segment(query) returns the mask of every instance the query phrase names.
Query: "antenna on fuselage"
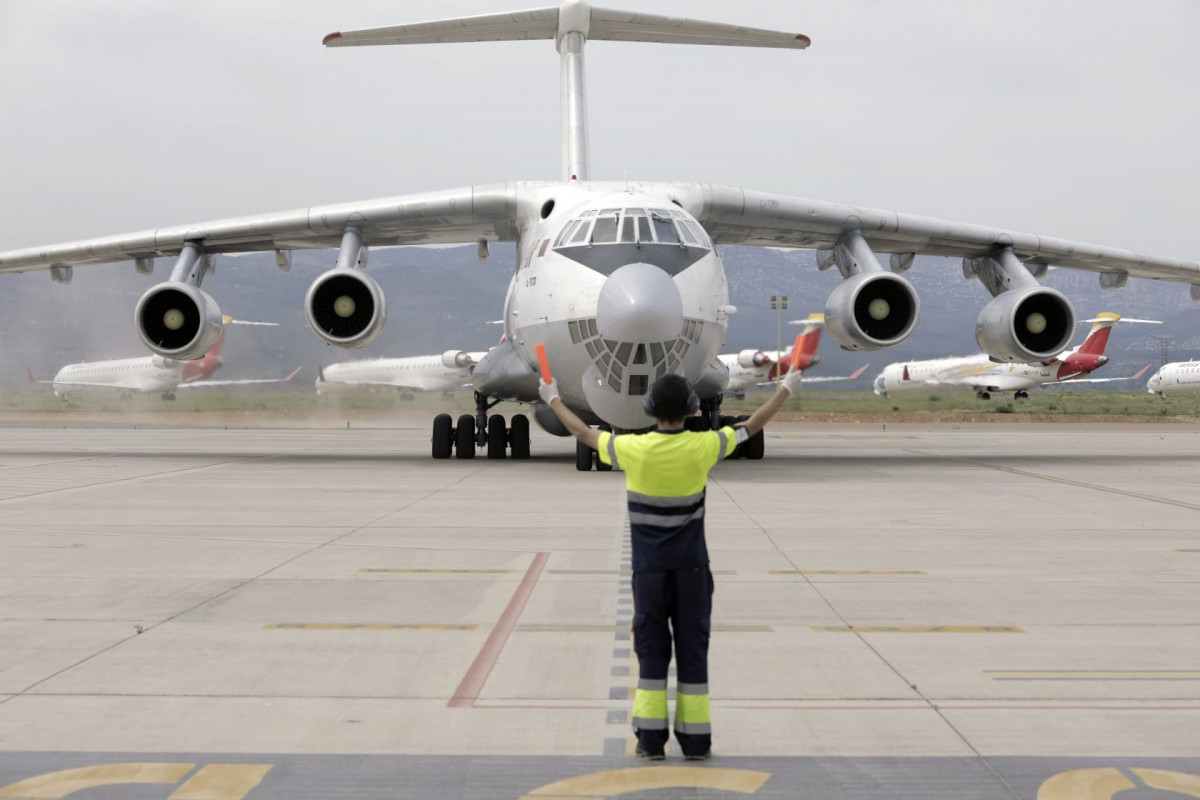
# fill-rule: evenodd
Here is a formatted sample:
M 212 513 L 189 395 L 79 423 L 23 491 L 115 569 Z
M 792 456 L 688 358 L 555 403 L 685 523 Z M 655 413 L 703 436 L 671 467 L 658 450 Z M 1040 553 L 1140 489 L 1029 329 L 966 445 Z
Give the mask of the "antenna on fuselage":
M 554 38 L 560 57 L 562 179 L 569 182 L 590 180 L 583 51 L 588 39 L 638 42 L 805 49 L 811 42 L 805 35 L 705 21 L 591 7 L 585 0 L 566 0 L 558 6 L 520 11 L 446 19 L 427 22 L 327 34 L 322 43 L 329 47 L 473 42 Z

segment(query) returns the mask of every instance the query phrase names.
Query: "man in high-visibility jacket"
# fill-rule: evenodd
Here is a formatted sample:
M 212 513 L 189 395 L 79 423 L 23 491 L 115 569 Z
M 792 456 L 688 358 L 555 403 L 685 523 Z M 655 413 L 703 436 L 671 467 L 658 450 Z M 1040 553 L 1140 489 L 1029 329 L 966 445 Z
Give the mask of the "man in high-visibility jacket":
M 697 412 L 699 402 L 683 377 L 671 374 L 657 380 L 643 403 L 647 414 L 657 420 L 656 430 L 643 435 L 619 435 L 591 429 L 559 400 L 556 382 L 538 384 L 541 397 L 578 440 L 597 451 L 602 461 L 625 471 L 633 556 L 634 644 L 639 663 L 639 679 L 634 701 L 633 726 L 638 738 L 637 755 L 662 760 L 669 735 L 667 692 L 668 672 L 673 646 L 677 663 L 675 736 L 686 759 L 706 759 L 712 750 L 707 664 L 713 585 L 704 533 L 705 494 L 708 471 L 743 442 L 760 431 L 788 397 L 800 390 L 801 370 L 793 370 L 783 379 L 780 390 L 745 421 L 714 431 L 686 431 L 683 419 Z

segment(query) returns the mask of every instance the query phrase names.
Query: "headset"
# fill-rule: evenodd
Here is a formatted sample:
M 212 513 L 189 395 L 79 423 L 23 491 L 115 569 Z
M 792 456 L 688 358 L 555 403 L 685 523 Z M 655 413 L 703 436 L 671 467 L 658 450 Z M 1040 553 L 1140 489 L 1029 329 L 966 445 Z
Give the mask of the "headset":
M 689 388 L 686 404 L 685 415 L 695 414 L 699 409 L 699 399 L 693 390 Z M 645 394 L 642 407 L 645 414 L 652 417 L 656 417 L 656 406 L 652 392 Z

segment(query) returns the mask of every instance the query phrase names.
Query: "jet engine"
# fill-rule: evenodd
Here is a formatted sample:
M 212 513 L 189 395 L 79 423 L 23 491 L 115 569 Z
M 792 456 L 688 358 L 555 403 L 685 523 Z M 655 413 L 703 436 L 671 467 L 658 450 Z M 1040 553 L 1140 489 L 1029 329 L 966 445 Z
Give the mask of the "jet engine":
M 853 275 L 842 282 L 829 296 L 825 307 L 826 329 L 846 350 L 872 350 L 892 346 L 906 339 L 915 328 L 919 314 L 919 301 L 914 290 L 906 280 L 892 273 L 877 271 L 869 271 Z
M 976 334 L 977 343 L 993 360 L 1015 362 L 1045 361 L 1068 349 L 1076 323 L 1075 313 L 1067 298 L 1056 290 L 1039 286 L 1001 293 L 986 305 L 977 319 Z
M 469 366 L 473 363 L 473 360 L 467 352 L 462 351 L 448 350 L 443 353 L 441 357 L 442 364 L 448 368 L 461 368 Z
M 761 367 L 767 364 L 771 363 L 772 359 L 761 351 L 755 350 L 744 350 L 738 353 L 737 362 L 740 367 L 747 369 Z
M 385 300 L 381 289 L 373 279 L 359 270 L 336 268 L 321 274 L 309 288 L 305 300 L 305 315 L 309 325 L 316 334 L 329 343 L 348 348 L 362 347 L 374 339 L 382 329 L 386 318 Z
M 966 278 L 978 278 L 994 297 L 982 310 L 977 320 L 976 331 L 977 344 L 996 362 L 1024 362 L 1045 361 L 1059 354 L 1069 346 L 1076 323 L 1075 312 L 1066 297 L 1059 291 L 1041 286 L 1035 279 L 1046 271 L 1045 265 L 1026 265 L 1016 257 L 1011 246 L 1002 246 L 989 255 L 963 259 L 963 273 Z
M 169 281 L 150 288 L 140 298 L 135 310 L 135 323 L 141 340 L 153 353 L 170 359 L 187 360 L 203 357 L 219 341 L 223 324 L 220 310 L 212 298 L 196 286 L 179 281 Z

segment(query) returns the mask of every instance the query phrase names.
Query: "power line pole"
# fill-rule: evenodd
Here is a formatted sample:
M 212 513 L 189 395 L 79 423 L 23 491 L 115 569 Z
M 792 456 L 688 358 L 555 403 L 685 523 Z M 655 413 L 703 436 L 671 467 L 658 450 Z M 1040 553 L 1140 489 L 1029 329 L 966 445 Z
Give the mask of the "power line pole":
M 778 390 L 782 374 L 782 360 L 783 356 L 782 351 L 782 311 L 787 309 L 788 299 L 786 295 L 775 294 L 770 297 L 770 307 L 777 312 L 777 343 L 776 382 L 776 390 Z
M 1175 337 L 1161 336 L 1151 336 L 1152 341 L 1154 341 L 1159 350 L 1160 362 L 1160 367 L 1170 362 L 1170 347 L 1173 343 Z

